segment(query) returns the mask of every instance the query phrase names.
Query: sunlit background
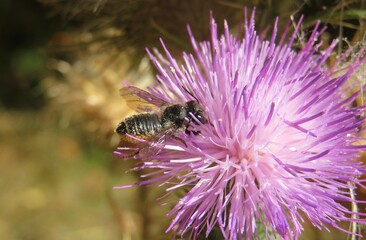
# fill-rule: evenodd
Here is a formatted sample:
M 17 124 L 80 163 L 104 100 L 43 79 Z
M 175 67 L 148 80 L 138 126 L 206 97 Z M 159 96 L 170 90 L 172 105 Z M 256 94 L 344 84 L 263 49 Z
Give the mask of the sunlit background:
M 186 27 L 187 22 L 198 40 L 209 39 L 209 15 L 210 9 L 221 28 L 224 19 L 228 19 L 231 29 L 241 31 L 239 27 L 243 20 L 243 6 L 257 7 L 257 27 L 265 36 L 266 30 L 270 30 L 276 16 L 280 16 L 280 32 L 289 21 L 296 22 L 301 14 L 306 15 L 300 39 L 305 40 L 309 30 L 319 18 L 328 28 L 323 37 L 325 45 L 335 38 L 343 38 L 332 59 L 350 46 L 356 46 L 356 51 L 365 45 L 366 1 L 291 1 L 183 0 L 120 0 L 40 0 L 0 0 L 0 177 L 0 239 L 31 240 L 56 239 L 115 240 L 170 239 L 171 235 L 163 233 L 170 222 L 165 215 L 172 205 L 160 206 L 170 199 L 158 200 L 165 190 L 157 186 L 116 190 L 112 187 L 138 181 L 138 173 L 125 171 L 133 167 L 132 161 L 124 162 L 115 158 L 112 152 L 120 141 L 113 131 L 120 120 L 132 113 L 118 93 L 122 81 L 129 81 L 142 88 L 152 84 L 154 72 L 145 53 L 145 47 L 159 48 L 159 37 L 163 38 L 171 51 L 177 53 L 190 50 Z M 331 228 L 331 232 L 317 230 L 307 225 L 301 239 L 347 239 L 347 235 Z M 362 67 L 349 84 L 354 89 L 360 89 L 366 78 L 366 67 Z M 359 190 L 357 197 L 365 199 L 366 190 Z M 356 104 L 363 103 L 361 97 Z

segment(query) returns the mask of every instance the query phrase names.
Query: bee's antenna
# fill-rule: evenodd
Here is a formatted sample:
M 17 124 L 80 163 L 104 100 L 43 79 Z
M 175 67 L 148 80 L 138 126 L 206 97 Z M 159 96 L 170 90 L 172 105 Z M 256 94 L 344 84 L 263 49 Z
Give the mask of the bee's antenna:
M 197 97 L 194 96 L 186 87 L 182 85 L 182 88 L 191 96 L 199 103 L 199 99 L 198 101 Z

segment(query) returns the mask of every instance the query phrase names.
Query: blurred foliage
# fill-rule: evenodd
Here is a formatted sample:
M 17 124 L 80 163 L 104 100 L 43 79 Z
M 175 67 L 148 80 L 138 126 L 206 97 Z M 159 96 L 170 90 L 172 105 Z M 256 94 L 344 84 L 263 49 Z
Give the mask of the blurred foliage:
M 32 112 L 3 112 L 0 122 L 1 141 L 0 148 L 1 155 L 0 172 L 3 180 L 0 185 L 2 210 L 0 212 L 0 239 L 86 239 L 90 240 L 109 239 L 142 239 L 142 225 L 147 218 L 162 218 L 161 207 L 155 205 L 142 206 L 143 203 L 157 198 L 162 192 L 152 192 L 136 188 L 126 189 L 121 191 L 113 190 L 112 185 L 126 184 L 139 180 L 134 174 L 127 174 L 122 178 L 122 173 L 131 167 L 127 164 L 122 164 L 114 159 L 111 151 L 96 146 L 95 141 L 90 141 L 85 133 L 75 125 L 61 129 L 55 120 L 55 115 L 48 111 L 38 112 L 37 116 Z M 161 234 L 158 230 L 164 221 L 149 222 L 149 227 L 144 231 L 151 236 Z M 141 194 L 145 197 L 141 202 Z
M 254 1 L 238 0 L 167 0 L 163 1 L 155 0 L 125 0 L 121 1 L 101 0 L 90 1 L 86 0 L 41 0 L 45 5 L 51 8 L 50 14 L 62 16 L 65 22 L 72 22 L 70 30 L 91 34 L 89 38 L 74 42 L 64 47 L 72 51 L 76 48 L 80 49 L 96 43 L 100 44 L 99 50 L 112 52 L 111 57 L 115 56 L 116 51 L 122 51 L 128 54 L 131 66 L 138 66 L 139 61 L 146 55 L 145 48 L 155 47 L 161 50 L 159 39 L 162 37 L 172 52 L 192 51 L 186 29 L 187 23 L 191 28 L 195 38 L 200 41 L 210 39 L 209 24 L 209 14 L 211 10 L 220 30 L 222 30 L 222 23 L 225 18 L 234 30 L 243 20 L 243 10 L 245 5 L 249 9 L 256 8 L 257 27 L 259 31 L 270 30 L 275 18 L 279 16 L 279 32 L 283 32 L 290 17 L 296 22 L 302 14 L 306 17 L 303 25 L 304 29 L 311 29 L 319 19 L 329 28 L 330 38 L 347 37 L 351 41 L 356 31 L 362 31 L 359 35 L 364 36 L 365 31 L 363 22 L 365 21 L 366 13 L 365 1 L 344 0 L 340 1 L 322 0 L 324 1 L 314 0 L 305 1 L 301 0 L 293 1 L 285 0 L 280 3 L 271 0 L 267 1 L 259 0 Z
M 170 221 L 164 216 L 172 205 L 160 206 L 164 202 L 173 202 L 175 196 L 161 200 L 155 200 L 164 194 L 164 189 L 143 187 L 119 190 L 112 190 L 113 186 L 133 183 L 139 180 L 138 173 L 123 173 L 132 167 L 129 163 L 121 162 L 113 157 L 112 152 L 119 139 L 113 133 L 114 126 L 130 111 L 118 94 L 121 82 L 127 79 L 142 88 L 152 84 L 153 74 L 145 53 L 145 47 L 160 48 L 159 37 L 163 38 L 171 51 L 177 53 L 191 50 L 185 24 L 189 23 L 197 40 L 209 40 L 209 13 L 211 9 L 218 24 L 222 28 L 223 19 L 227 19 L 233 31 L 243 31 L 238 26 L 243 22 L 243 6 L 257 7 L 257 28 L 270 33 L 275 17 L 280 16 L 280 34 L 292 15 L 294 24 L 302 13 L 305 17 L 301 38 L 305 38 L 318 18 L 329 28 L 323 38 L 327 45 L 332 38 L 344 39 L 338 50 L 342 52 L 350 46 L 356 45 L 355 51 L 364 47 L 365 25 L 365 1 L 301 1 L 185 0 L 120 0 L 59 0 L 23 1 L 1 0 L 0 5 L 0 79 L 1 83 L 0 94 L 0 173 L 3 179 L 0 184 L 2 209 L 0 213 L 0 239 L 146 239 L 167 239 L 171 236 L 163 233 Z M 339 231 L 319 231 L 307 225 L 302 239 L 346 239 L 345 234 L 340 235 Z M 366 78 L 365 67 L 357 72 L 349 88 L 360 89 Z
M 41 79 L 46 73 L 45 63 L 48 55 L 41 49 L 49 39 L 51 35 L 59 26 L 54 20 L 50 19 L 47 23 L 45 22 L 44 7 L 34 1 L 22 1 L 2 0 L 0 4 L 0 82 L 1 86 L 0 91 L 0 105 L 11 108 L 40 108 L 44 103 L 44 90 L 41 86 Z

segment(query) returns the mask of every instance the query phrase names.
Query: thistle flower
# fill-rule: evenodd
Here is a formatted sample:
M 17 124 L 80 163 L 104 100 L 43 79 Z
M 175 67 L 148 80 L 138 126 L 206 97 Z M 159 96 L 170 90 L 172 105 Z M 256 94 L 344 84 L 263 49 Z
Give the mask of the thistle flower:
M 211 42 L 197 43 L 189 30 L 194 54 L 183 53 L 183 64 L 179 64 L 164 46 L 166 58 L 158 53 L 149 54 L 158 71 L 157 78 L 160 85 L 148 90 L 155 96 L 171 103 L 192 101 L 191 93 L 203 106 L 209 123 L 190 126 L 201 134 L 196 135 L 177 132 L 174 136 L 184 141 L 169 138 L 163 150 L 150 158 L 141 158 L 142 164 L 136 169 L 151 169 L 147 180 L 129 186 L 162 182 L 170 193 L 180 189 L 189 189 L 167 215 L 173 219 L 168 230 L 195 240 L 200 233 L 207 236 L 217 225 L 225 239 L 252 239 L 258 237 L 256 221 L 263 224 L 268 240 L 272 230 L 284 239 L 296 239 L 303 230 L 302 223 L 305 216 L 315 227 L 324 228 L 331 226 L 348 232 L 337 225 L 342 221 L 366 223 L 363 213 L 349 211 L 341 202 L 355 203 L 347 189 L 364 186 L 358 177 L 366 171 L 365 167 L 355 159 L 366 146 L 356 144 L 361 138 L 357 136 L 364 122 L 364 106 L 354 107 L 350 106 L 359 93 L 346 97 L 342 87 L 349 77 L 364 61 L 360 54 L 353 64 L 340 70 L 334 71 L 346 54 L 334 66 L 326 67 L 325 63 L 336 44 L 336 40 L 321 53 L 318 39 L 322 32 L 318 23 L 302 49 L 296 53 L 291 47 L 299 28 L 301 20 L 287 42 L 284 34 L 276 45 L 276 21 L 270 41 L 261 40 L 255 32 L 254 11 L 250 18 L 245 17 L 244 36 L 242 40 L 230 34 L 226 21 L 224 35 L 218 38 L 216 22 L 211 18 Z M 124 148 L 120 148 L 116 154 L 123 155 Z

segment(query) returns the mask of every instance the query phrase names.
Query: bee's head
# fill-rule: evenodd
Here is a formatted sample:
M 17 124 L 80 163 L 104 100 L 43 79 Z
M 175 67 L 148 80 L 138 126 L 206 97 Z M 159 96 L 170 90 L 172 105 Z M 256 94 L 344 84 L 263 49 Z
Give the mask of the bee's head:
M 189 100 L 186 104 L 187 114 L 188 112 L 187 116 L 191 121 L 197 125 L 202 124 L 206 124 L 208 121 L 205 116 L 205 113 L 202 107 L 199 103 L 198 101 L 194 100 L 190 101 Z M 192 113 L 196 119 L 192 117 L 190 113 Z M 199 120 L 199 122 L 195 121 L 197 120 Z

